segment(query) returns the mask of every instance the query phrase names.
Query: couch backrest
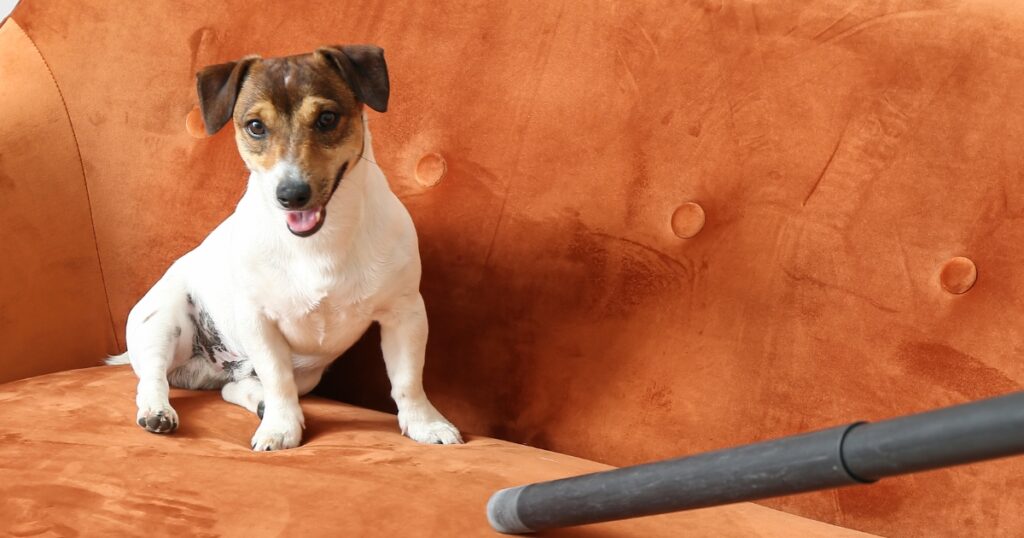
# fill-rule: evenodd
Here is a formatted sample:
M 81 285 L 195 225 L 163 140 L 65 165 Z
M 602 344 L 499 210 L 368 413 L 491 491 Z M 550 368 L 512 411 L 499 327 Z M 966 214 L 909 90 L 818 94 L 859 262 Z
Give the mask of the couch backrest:
M 426 382 L 435 401 L 465 429 L 622 465 L 732 445 L 863 419 L 870 420 L 1017 390 L 1024 379 L 1024 151 L 1024 4 L 951 0 L 770 2 L 727 0 L 624 2 L 276 2 L 254 7 L 247 2 L 25 1 L 13 15 L 46 58 L 64 98 L 79 145 L 113 323 L 121 340 L 126 313 L 173 259 L 192 247 L 230 212 L 246 179 L 229 131 L 201 140 L 186 133 L 186 118 L 195 105 L 193 74 L 200 67 L 256 52 L 266 56 L 303 52 L 327 43 L 373 42 L 384 46 L 392 72 L 392 107 L 371 117 L 379 160 L 418 223 L 424 264 L 423 288 L 432 322 Z M 889 535 L 1011 535 L 1023 528 L 1020 460 L 912 476 L 874 486 L 768 501 L 773 506 L 837 524 Z M 384 406 L 387 396 L 375 341 L 365 340 L 336 370 L 325 388 L 352 401 Z

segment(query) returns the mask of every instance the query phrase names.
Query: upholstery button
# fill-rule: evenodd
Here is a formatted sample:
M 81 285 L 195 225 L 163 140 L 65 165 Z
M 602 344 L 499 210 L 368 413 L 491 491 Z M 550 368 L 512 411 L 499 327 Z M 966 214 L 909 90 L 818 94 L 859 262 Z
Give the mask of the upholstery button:
M 954 294 L 962 294 L 970 290 L 975 283 L 977 278 L 977 270 L 973 261 L 964 257 L 953 257 L 944 264 L 940 272 L 940 282 L 943 288 L 948 292 Z
M 186 130 L 191 137 L 198 138 L 206 138 L 205 127 L 200 111 L 199 107 L 195 107 L 187 114 L 185 122 Z
M 447 167 L 445 159 L 439 153 L 428 153 L 421 157 L 416 166 L 415 175 L 417 182 L 423 186 L 428 187 L 432 187 L 438 184 L 444 177 L 446 173 Z
M 713 13 L 717 13 L 721 11 L 723 7 L 723 0 L 705 0 L 703 3 L 703 7 L 706 12 Z
M 679 206 L 672 215 L 671 222 L 672 229 L 677 236 L 681 238 L 692 238 L 700 232 L 705 223 L 705 213 L 702 207 L 698 204 L 694 202 L 688 202 Z

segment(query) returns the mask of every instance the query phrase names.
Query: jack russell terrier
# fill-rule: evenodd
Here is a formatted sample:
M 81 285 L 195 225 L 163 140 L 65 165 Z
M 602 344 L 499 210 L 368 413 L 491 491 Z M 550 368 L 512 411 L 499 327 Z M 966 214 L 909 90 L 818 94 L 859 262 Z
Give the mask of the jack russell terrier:
M 128 353 L 109 359 L 110 364 L 130 363 L 139 380 L 136 399 L 138 425 L 153 433 L 171 433 L 180 422 L 169 402 L 169 385 L 189 389 L 220 389 L 224 399 L 258 414 L 262 420 L 251 441 L 253 451 L 288 449 L 300 445 L 305 420 L 298 399 L 316 386 L 326 368 L 376 321 L 381 327 L 382 349 L 402 432 L 420 443 L 461 444 L 460 432 L 430 403 L 421 384 L 428 327 L 423 299 L 419 292 L 421 266 L 414 223 L 375 162 L 363 104 L 384 113 L 389 99 L 389 80 L 382 48 L 366 45 L 323 47 L 310 54 L 270 59 L 249 56 L 238 61 L 206 67 L 196 75 L 199 102 L 207 133 L 212 135 L 233 119 L 237 148 L 251 173 L 246 190 L 234 212 L 196 248 L 178 259 L 129 313 L 126 337 Z

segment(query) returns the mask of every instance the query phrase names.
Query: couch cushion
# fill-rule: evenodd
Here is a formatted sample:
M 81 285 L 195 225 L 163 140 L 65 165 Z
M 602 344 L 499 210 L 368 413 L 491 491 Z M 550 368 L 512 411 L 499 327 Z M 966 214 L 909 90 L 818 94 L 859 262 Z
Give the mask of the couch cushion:
M 607 469 L 599 463 L 469 434 L 465 445 L 452 447 L 420 445 L 398 434 L 395 416 L 312 397 L 302 400 L 308 428 L 302 447 L 282 452 L 252 453 L 247 443 L 259 420 L 253 415 L 222 400 L 217 392 L 173 391 L 172 402 L 182 418 L 180 429 L 169 437 L 150 434 L 134 425 L 134 377 L 129 367 L 98 367 L 43 376 L 0 385 L 0 530 L 16 536 L 61 535 L 185 534 L 195 536 L 236 535 L 337 535 L 470 536 L 491 534 L 484 513 L 489 493 L 506 486 Z M 748 503 L 562 531 L 567 536 L 678 536 L 684 529 L 688 536 L 858 536 L 862 534 Z

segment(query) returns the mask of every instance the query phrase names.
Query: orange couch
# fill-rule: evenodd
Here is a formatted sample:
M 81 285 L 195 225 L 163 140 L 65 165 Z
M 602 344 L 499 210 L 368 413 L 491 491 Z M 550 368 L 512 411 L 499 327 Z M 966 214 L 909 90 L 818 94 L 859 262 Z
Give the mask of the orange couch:
M 214 534 L 293 530 L 436 535 L 485 534 L 484 502 L 493 489 L 538 479 L 703 451 L 864 419 L 873 420 L 1021 389 L 1024 373 L 1024 155 L 1024 5 L 1010 0 L 816 0 L 808 3 L 717 0 L 626 2 L 272 2 L 23 1 L 0 30 L 0 278 L 0 383 L 0 413 L 0 529 L 16 535 L 193 530 Z M 130 371 L 114 368 L 76 370 L 122 350 L 127 311 L 173 260 L 198 243 L 233 208 L 247 177 L 229 132 L 203 139 L 195 114 L 194 73 L 200 67 L 255 53 L 275 57 L 338 42 L 373 42 L 386 49 L 393 83 L 390 111 L 371 118 L 379 161 L 418 224 L 424 266 L 423 290 L 432 324 L 425 381 L 435 403 L 471 437 L 465 448 L 419 447 L 398 436 L 393 419 L 364 408 L 389 410 L 386 381 L 373 333 L 336 365 L 317 391 L 363 408 L 310 398 L 303 405 L 311 429 L 304 447 L 276 455 L 251 455 L 245 448 L 256 419 L 208 394 L 178 393 L 183 430 L 170 438 L 149 435 L 134 426 Z M 569 531 L 583 535 L 843 535 L 852 529 L 891 536 L 1017 536 L 1024 530 L 1024 461 L 1017 459 L 928 473 L 852 488 Z

